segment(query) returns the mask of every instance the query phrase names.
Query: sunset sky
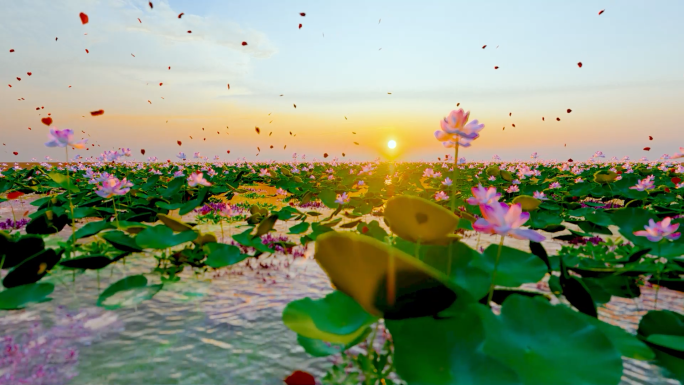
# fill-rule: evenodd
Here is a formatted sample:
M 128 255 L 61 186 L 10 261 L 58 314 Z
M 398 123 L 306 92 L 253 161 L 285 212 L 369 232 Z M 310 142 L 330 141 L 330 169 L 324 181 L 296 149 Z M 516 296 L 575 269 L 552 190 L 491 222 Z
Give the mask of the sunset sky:
M 545 159 L 588 159 L 597 149 L 610 156 L 655 159 L 684 145 L 684 61 L 682 20 L 684 0 L 557 1 L 489 0 L 478 1 L 434 0 L 423 1 L 395 0 L 295 1 L 153 0 L 153 10 L 146 0 L 4 0 L 0 14 L 0 116 L 0 162 L 41 160 L 47 155 L 63 161 L 62 150 L 44 147 L 48 129 L 40 120 L 50 112 L 56 128 L 71 128 L 95 146 L 79 154 L 97 157 L 102 151 L 128 146 L 139 161 L 151 156 L 172 160 L 179 151 L 230 160 L 245 156 L 248 160 L 291 159 L 293 152 L 322 160 L 323 152 L 344 159 L 433 160 L 450 152 L 433 138 L 441 119 L 459 104 L 487 126 L 471 147 L 460 151 L 469 160 L 488 160 L 496 153 L 506 160 L 527 159 L 533 151 Z M 78 13 L 87 13 L 90 22 L 82 26 Z M 396 140 L 397 149 L 387 150 L 387 141 Z M 89 112 L 101 109 L 105 115 L 92 117 Z

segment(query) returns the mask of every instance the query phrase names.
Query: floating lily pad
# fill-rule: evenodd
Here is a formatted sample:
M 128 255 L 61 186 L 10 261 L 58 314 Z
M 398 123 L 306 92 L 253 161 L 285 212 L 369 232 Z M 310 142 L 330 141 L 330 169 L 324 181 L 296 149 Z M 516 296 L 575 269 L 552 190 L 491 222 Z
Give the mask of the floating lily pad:
M 387 319 L 399 319 L 425 316 L 436 314 L 450 306 L 459 295 L 466 295 L 465 291 L 449 280 L 447 276 L 413 257 L 372 238 L 357 234 L 331 232 L 319 236 L 316 243 L 316 260 L 330 278 L 335 287 L 353 298 L 369 313 L 378 317 L 383 316 Z
M 453 235 L 459 223 L 459 218 L 449 210 L 435 203 L 421 198 L 409 196 L 400 196 L 391 198 L 387 201 L 384 213 L 385 218 L 388 225 L 393 232 L 402 238 L 414 242 L 419 242 L 423 244 L 440 243 L 448 242 L 449 236 Z
M 292 330 L 305 337 L 340 344 L 347 344 L 355 340 L 364 333 L 368 326 L 374 323 L 378 319 L 365 311 L 354 299 L 339 291 L 334 291 L 322 299 L 314 300 L 308 297 L 291 302 L 284 308 L 282 317 L 285 325 Z
M 173 230 L 165 225 L 159 225 L 147 228 L 138 234 L 135 239 L 136 244 L 141 248 L 163 249 L 175 246 L 195 240 L 198 236 L 196 232 L 191 230 L 178 233 L 174 233 Z
M 162 289 L 163 284 L 149 285 L 147 279 L 142 275 L 134 275 L 122 279 L 111 285 L 101 293 L 97 301 L 97 305 L 105 308 L 111 310 L 127 306 L 133 306 L 151 298 Z
M 209 251 L 205 264 L 210 267 L 215 268 L 219 268 L 232 265 L 240 262 L 250 256 L 242 253 L 237 246 L 218 243 L 208 243 L 203 246 Z
M 21 309 L 31 303 L 37 303 L 51 300 L 47 298 L 54 290 L 54 285 L 50 283 L 34 283 L 13 287 L 0 292 L 0 310 L 10 310 Z

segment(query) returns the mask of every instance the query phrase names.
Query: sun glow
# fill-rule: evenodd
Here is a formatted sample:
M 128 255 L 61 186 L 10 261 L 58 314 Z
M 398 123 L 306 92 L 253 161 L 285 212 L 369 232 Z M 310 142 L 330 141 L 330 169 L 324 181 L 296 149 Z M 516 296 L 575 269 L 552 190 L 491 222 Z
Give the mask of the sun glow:
M 396 147 L 396 141 L 392 140 L 390 140 L 387 144 L 388 148 L 393 149 Z

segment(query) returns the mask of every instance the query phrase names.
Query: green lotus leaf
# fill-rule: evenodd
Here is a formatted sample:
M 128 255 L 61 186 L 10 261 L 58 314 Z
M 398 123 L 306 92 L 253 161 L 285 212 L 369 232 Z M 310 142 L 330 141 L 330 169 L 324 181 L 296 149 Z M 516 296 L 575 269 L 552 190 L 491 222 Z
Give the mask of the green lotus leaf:
M 160 221 L 175 232 L 181 232 L 185 231 L 192 230 L 193 227 L 188 224 L 181 221 L 177 219 L 161 213 L 158 213 L 157 216 Z
M 601 170 L 594 173 L 594 181 L 597 183 L 603 184 L 610 183 L 616 180 L 618 174 L 612 171 L 608 170 Z
M 98 298 L 97 305 L 106 309 L 111 310 L 123 307 L 136 305 L 146 300 L 150 299 L 163 288 L 163 284 L 149 285 L 147 279 L 142 275 L 134 275 L 122 279 L 114 283 L 102 292 Z
M 495 316 L 489 309 L 477 308 L 484 322 L 486 339 L 483 347 L 484 352 L 516 371 L 525 385 L 602 385 L 619 384 L 622 374 L 622 364 L 621 355 L 608 337 L 598 328 L 581 315 L 562 305 L 554 306 L 544 300 L 517 295 L 512 295 L 503 303 L 500 316 Z
M 141 248 L 164 249 L 179 245 L 197 239 L 198 235 L 195 231 L 186 231 L 174 234 L 174 233 L 170 228 L 165 225 L 160 225 L 152 227 L 148 227 L 137 235 L 135 239 L 136 244 Z
M 377 321 L 377 318 L 366 312 L 354 299 L 339 291 L 334 291 L 322 299 L 314 300 L 308 297 L 291 302 L 284 308 L 282 317 L 284 324 L 293 331 L 305 337 L 340 344 L 347 344 L 355 340 L 366 331 L 367 327 Z
M 485 331 L 478 314 L 467 308 L 456 313 L 453 317 L 445 319 L 436 319 L 432 317 L 426 317 L 402 320 L 390 320 L 386 322 L 394 343 L 394 360 L 397 373 L 401 378 L 411 384 L 450 385 L 478 385 L 482 384 L 493 385 L 511 385 L 522 384 L 517 374 L 500 361 L 483 352 L 481 347 L 485 339 Z
M 418 197 L 408 196 L 397 196 L 388 200 L 385 207 L 384 214 L 387 224 L 393 232 L 402 238 L 414 242 L 419 242 L 423 244 L 442 244 L 447 243 L 459 224 L 459 217 L 455 215 L 449 210 L 433 202 Z
M 237 246 L 218 243 L 208 243 L 203 246 L 209 251 L 205 264 L 210 267 L 215 268 L 220 268 L 238 263 L 250 256 L 242 253 Z
M 512 203 L 521 205 L 522 210 L 527 212 L 535 210 L 541 205 L 542 201 L 531 196 L 524 195 L 520 195 L 513 199 Z
M 495 277 L 495 285 L 509 287 L 517 287 L 525 283 L 532 283 L 537 282 L 542 279 L 547 272 L 547 265 L 538 257 L 530 253 L 506 246 L 502 246 L 499 258 L 499 262 Z M 489 245 L 483 254 L 479 254 L 472 260 L 471 265 L 485 271 L 490 277 L 494 268 L 499 250 L 499 245 Z
M 13 287 L 0 292 L 0 310 L 10 310 L 21 309 L 31 303 L 37 303 L 51 300 L 47 298 L 54 290 L 54 285 L 50 283 L 32 283 L 29 284 Z
M 355 300 L 369 313 L 378 317 L 383 316 L 387 319 L 398 319 L 418 317 L 436 314 L 450 306 L 457 297 L 468 294 L 445 275 L 415 258 L 370 237 L 348 232 L 343 233 L 329 232 L 318 237 L 316 244 L 315 259 L 328 275 L 334 286 Z

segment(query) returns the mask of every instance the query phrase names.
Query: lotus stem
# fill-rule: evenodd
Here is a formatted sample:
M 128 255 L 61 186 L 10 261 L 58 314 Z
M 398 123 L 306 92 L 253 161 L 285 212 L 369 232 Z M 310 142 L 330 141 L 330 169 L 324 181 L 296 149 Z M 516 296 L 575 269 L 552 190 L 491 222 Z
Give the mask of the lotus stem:
M 71 253 L 75 242 L 75 226 L 74 207 L 71 196 L 71 186 L 69 170 L 69 163 L 68 146 L 65 146 L 66 161 L 66 165 L 65 167 L 66 171 L 67 183 L 67 194 L 71 215 L 71 224 L 72 232 L 71 243 L 69 251 L 69 257 L 71 257 Z
M 118 217 L 117 207 L 116 206 L 115 199 L 113 196 L 112 200 L 114 211 L 114 215 L 116 222 L 117 229 L 120 229 L 120 225 Z M 125 262 L 125 257 L 124 260 Z
M 387 289 L 387 302 L 388 306 L 393 306 L 395 302 L 396 290 L 395 261 L 393 252 L 390 252 L 389 259 L 388 258 L 387 283 L 386 285 Z
M 487 301 L 487 305 L 488 307 L 491 302 L 493 297 L 493 295 L 495 284 L 494 282 L 500 259 L 502 248 L 504 241 L 504 237 L 502 234 L 498 249 L 494 267 L 492 274 L 491 282 Z

